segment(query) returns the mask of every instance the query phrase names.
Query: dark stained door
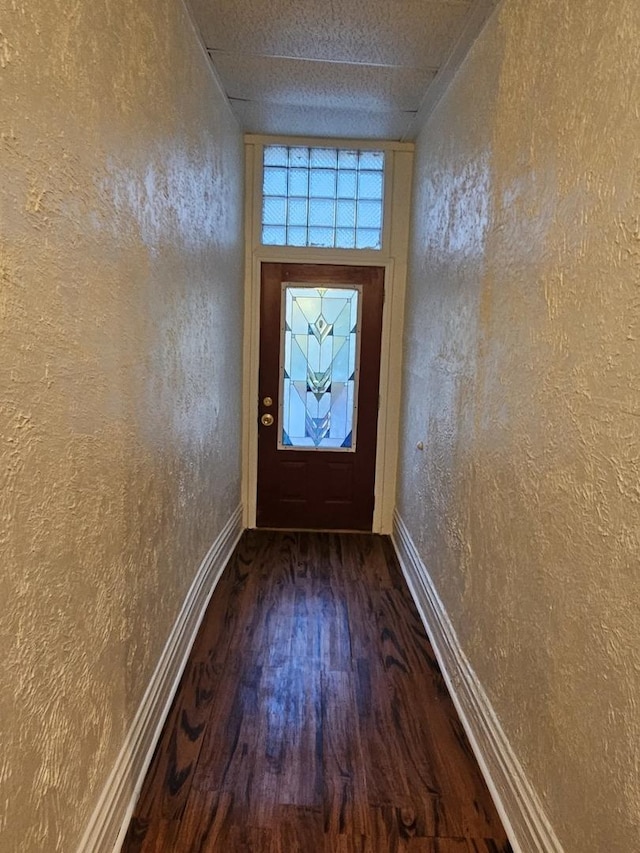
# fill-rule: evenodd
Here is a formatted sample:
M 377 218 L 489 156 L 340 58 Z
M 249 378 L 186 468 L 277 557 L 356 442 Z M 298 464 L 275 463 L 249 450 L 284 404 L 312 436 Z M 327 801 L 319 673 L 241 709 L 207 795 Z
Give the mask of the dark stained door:
M 384 295 L 384 269 L 380 267 L 266 263 L 262 264 L 261 289 L 257 527 L 340 530 L 371 530 L 373 518 L 382 318 Z

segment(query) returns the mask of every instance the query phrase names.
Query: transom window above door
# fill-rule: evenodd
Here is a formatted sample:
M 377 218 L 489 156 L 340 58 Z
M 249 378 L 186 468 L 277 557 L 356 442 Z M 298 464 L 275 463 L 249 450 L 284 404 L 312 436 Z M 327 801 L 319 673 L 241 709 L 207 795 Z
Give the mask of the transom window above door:
M 377 250 L 382 249 L 384 174 L 385 156 L 383 151 L 301 146 L 265 145 L 263 151 L 262 245 Z

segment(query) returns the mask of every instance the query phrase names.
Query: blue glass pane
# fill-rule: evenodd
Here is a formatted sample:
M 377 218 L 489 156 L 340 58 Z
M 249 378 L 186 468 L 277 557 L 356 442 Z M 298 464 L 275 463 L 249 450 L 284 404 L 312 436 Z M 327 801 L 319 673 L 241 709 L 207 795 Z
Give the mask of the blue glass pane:
M 287 227 L 287 241 L 286 245 L 302 247 L 307 245 L 307 227 Z
M 347 403 L 349 411 L 353 411 L 354 404 L 354 400 L 356 388 L 356 384 L 354 381 L 350 381 L 347 389 L 348 395 L 348 403 Z
M 356 169 L 358 164 L 358 152 L 354 150 L 339 150 L 338 155 L 338 163 L 340 169 Z
M 344 291 L 332 288 L 327 290 L 322 299 L 322 315 L 329 327 L 333 326 L 332 333 L 336 335 L 335 324 L 339 316 L 346 311 L 348 311 L 348 302 L 346 301 Z
M 307 335 L 308 331 L 309 321 L 304 312 L 304 306 L 300 299 L 295 299 L 287 313 L 287 323 L 291 329 L 293 334 L 298 334 Z
M 308 381 L 311 374 L 320 373 L 321 344 L 315 336 L 309 335 L 306 342 L 307 352 Z
M 309 193 L 309 173 L 307 169 L 296 169 L 298 168 L 289 170 L 289 195 L 307 198 Z
M 329 169 L 335 169 L 337 166 L 337 149 L 312 148 L 310 151 L 310 165 L 313 167 Z
M 335 198 L 336 190 L 336 172 L 332 170 L 321 170 L 318 169 L 310 171 L 309 192 L 310 197 Z
M 338 228 L 336 231 L 335 246 L 338 248 L 347 248 L 345 249 L 355 248 L 355 229 L 348 229 Z
M 286 375 L 290 378 L 291 370 L 291 343 L 292 331 L 285 330 L 284 363 L 284 371 Z
M 293 336 L 293 346 L 291 352 L 291 365 L 289 373 L 291 379 L 294 380 L 306 381 L 307 369 L 307 355 L 306 340 L 302 341 L 301 336 Z
M 296 296 L 296 303 L 303 313 L 307 324 L 314 323 L 319 315 L 320 309 L 320 305 L 315 297 L 313 290 L 309 289 L 304 289 Z M 304 335 L 309 331 L 306 325 L 304 329 Z
M 357 173 L 353 171 L 338 172 L 338 187 L 337 192 L 338 198 L 355 199 L 356 197 L 357 181 Z
M 329 426 L 329 436 L 343 441 L 348 433 L 349 420 L 347 383 L 337 382 L 332 384 L 332 402 Z
M 384 167 L 384 153 L 379 151 L 359 151 L 359 165 L 360 169 L 370 169 L 382 171 Z
M 382 181 L 382 173 L 378 172 L 360 172 L 358 178 L 358 197 L 366 199 L 382 199 L 382 192 L 383 188 Z
M 322 226 L 333 227 L 335 206 L 333 201 L 312 199 L 309 203 L 309 222 L 310 226 Z
M 290 393 L 290 402 L 288 426 L 290 431 L 290 436 L 293 445 L 296 436 L 305 436 L 305 430 L 306 410 L 305 401 L 300 396 L 298 391 L 293 387 L 293 393 Z
M 262 219 L 263 225 L 284 225 L 286 221 L 286 199 L 265 197 L 263 201 L 263 210 Z
M 286 245 L 286 230 L 284 227 L 264 226 L 262 232 L 262 243 L 265 245 L 278 245 L 282 246 Z
M 351 321 L 351 313 L 350 304 L 346 302 L 334 321 L 334 334 L 342 338 L 349 335 L 352 331 L 353 325 Z
M 265 166 L 269 165 L 282 166 L 286 166 L 288 161 L 288 151 L 286 146 L 264 146 L 264 157 L 263 161 Z
M 382 225 L 382 203 L 379 201 L 359 201 L 357 204 L 357 226 L 359 231 L 362 228 L 374 228 L 379 230 Z
M 351 333 L 356 328 L 357 322 L 357 307 L 358 307 L 356 303 L 352 301 L 349 306 L 350 323 L 350 327 Z
M 356 235 L 356 248 L 361 249 L 369 248 L 374 249 L 379 249 L 380 247 L 381 237 L 379 229 L 358 229 Z
M 306 226 L 308 219 L 307 203 L 306 199 L 290 199 L 288 207 L 288 224 L 298 226 Z
M 273 195 L 286 196 L 287 192 L 287 170 L 283 168 L 265 167 L 264 171 L 263 192 L 266 195 Z
M 335 381 L 347 382 L 349 378 L 349 338 L 338 337 L 334 342 L 333 376 Z
M 309 149 L 305 147 L 292 147 L 289 151 L 289 164 L 291 168 L 300 167 L 308 168 L 309 163 Z
M 338 200 L 336 214 L 336 225 L 341 228 L 351 228 L 355 227 L 356 215 L 356 206 L 354 201 L 350 201 Z
M 310 227 L 308 230 L 308 245 L 311 246 L 325 248 L 329 248 L 333 247 L 334 243 L 333 239 L 334 235 L 334 231 L 332 228 Z

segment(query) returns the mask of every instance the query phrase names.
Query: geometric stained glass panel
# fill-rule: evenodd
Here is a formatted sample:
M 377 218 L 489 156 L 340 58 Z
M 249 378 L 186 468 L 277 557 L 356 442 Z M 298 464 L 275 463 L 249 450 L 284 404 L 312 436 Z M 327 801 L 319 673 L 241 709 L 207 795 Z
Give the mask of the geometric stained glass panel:
M 281 362 L 280 415 L 278 449 L 299 448 L 355 451 L 359 345 L 358 324 L 360 305 L 360 286 L 334 287 L 283 284 L 283 348 Z

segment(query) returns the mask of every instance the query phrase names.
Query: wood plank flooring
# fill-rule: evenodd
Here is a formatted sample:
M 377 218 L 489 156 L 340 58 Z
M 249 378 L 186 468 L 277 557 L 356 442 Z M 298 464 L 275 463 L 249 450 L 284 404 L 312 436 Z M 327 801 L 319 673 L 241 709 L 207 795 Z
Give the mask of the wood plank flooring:
M 474 759 L 387 538 L 365 534 L 246 531 L 214 593 L 149 770 L 122 849 L 126 853 L 240 853 L 472 853 L 510 853 L 511 849 Z

